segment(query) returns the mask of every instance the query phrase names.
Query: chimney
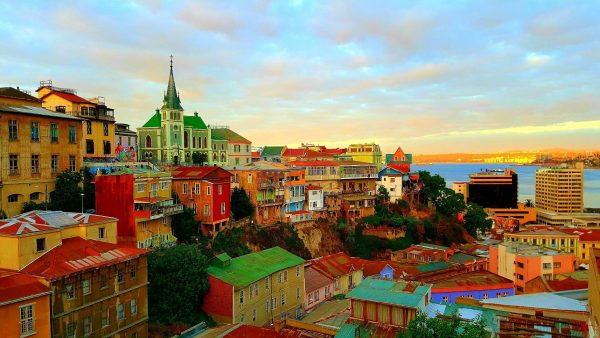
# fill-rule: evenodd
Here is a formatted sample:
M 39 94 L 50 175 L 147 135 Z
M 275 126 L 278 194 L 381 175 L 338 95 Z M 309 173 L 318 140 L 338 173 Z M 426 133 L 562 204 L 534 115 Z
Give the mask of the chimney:
M 194 112 L 194 116 L 197 117 L 198 117 L 198 113 L 196 112 Z

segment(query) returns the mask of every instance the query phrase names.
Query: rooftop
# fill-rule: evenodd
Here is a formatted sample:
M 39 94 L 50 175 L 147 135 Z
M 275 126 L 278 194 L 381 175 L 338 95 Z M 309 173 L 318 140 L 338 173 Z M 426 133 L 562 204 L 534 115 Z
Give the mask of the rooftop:
M 561 296 L 551 293 L 543 292 L 545 293 L 538 293 L 512 296 L 506 297 L 485 299 L 480 301 L 482 304 L 497 305 L 508 307 L 519 307 L 539 309 L 560 310 L 564 311 L 587 312 L 586 303 L 582 301 L 575 300 L 570 298 Z
M 308 292 L 324 287 L 333 283 L 333 279 L 330 277 L 322 273 L 318 270 L 314 268 L 310 265 L 306 266 L 304 271 L 305 283 L 305 287 Z
M 65 113 L 56 112 L 43 108 L 39 107 L 27 106 L 16 105 L 0 104 L 0 112 L 32 115 L 60 119 L 66 119 L 79 121 L 83 120 L 81 118 L 75 117 Z
M 4 97 L 19 100 L 32 101 L 30 102 L 40 103 L 41 101 L 36 97 L 26 93 L 21 90 L 13 88 L 14 87 L 0 87 L 0 97 Z
M 73 103 L 95 104 L 88 100 L 79 96 L 74 93 L 65 91 L 57 90 L 56 87 L 50 87 L 53 89 L 48 93 L 39 99 L 43 100 L 42 101 L 47 97 L 51 95 L 55 95 Z
M 244 287 L 270 275 L 278 271 L 299 265 L 306 262 L 301 258 L 277 246 L 272 248 L 231 259 L 229 264 L 223 267 L 211 266 L 207 269 L 208 274 L 236 287 Z
M 401 306 L 404 307 L 415 308 L 419 306 L 426 294 L 430 293 L 431 285 L 413 282 L 397 281 L 384 280 L 371 277 L 367 277 L 362 283 L 357 286 L 345 296 L 348 298 Z
M 546 256 L 569 255 L 574 255 L 572 254 L 557 250 L 540 246 L 530 244 L 526 243 L 516 242 L 504 242 L 497 245 L 506 247 L 507 252 L 513 253 L 522 256 Z
M 43 211 L 35 210 L 2 220 L 0 220 L 0 234 L 15 235 L 21 235 L 29 233 L 55 230 L 64 227 L 74 225 L 83 225 L 110 222 L 116 222 L 117 218 L 92 214 L 82 213 L 69 213 L 61 211 Z
M 109 265 L 110 265 L 136 258 L 150 251 L 141 249 L 92 240 L 86 240 L 80 237 L 69 238 L 63 239 L 61 244 L 55 247 L 22 269 L 21 272 L 38 276 L 53 280 L 59 279 L 72 274 Z
M 216 129 L 212 129 L 212 135 L 215 135 L 230 142 L 237 143 L 251 144 L 251 141 L 238 134 L 230 129 L 226 128 L 218 128 Z
M 356 259 L 351 257 L 344 252 L 340 252 L 325 256 L 311 260 L 314 268 L 332 277 L 338 277 L 347 274 L 352 271 L 359 270 L 363 269 L 361 260 Z
M 433 292 L 438 292 L 456 290 L 456 289 L 481 290 L 488 289 L 492 287 L 501 288 L 511 288 L 515 285 L 513 281 L 488 271 L 474 271 L 452 276 L 432 282 L 433 286 Z
M 185 167 L 182 166 L 171 169 L 171 172 L 173 179 L 180 179 L 193 178 L 197 179 L 210 178 L 227 178 L 232 176 L 232 174 L 225 170 L 219 167 L 214 166 L 192 167 Z
M 282 152 L 283 152 L 284 146 L 264 146 L 260 155 L 263 156 L 281 156 Z
M 44 284 L 36 277 L 14 271 L 0 270 L 0 306 L 23 300 L 50 294 L 50 288 Z

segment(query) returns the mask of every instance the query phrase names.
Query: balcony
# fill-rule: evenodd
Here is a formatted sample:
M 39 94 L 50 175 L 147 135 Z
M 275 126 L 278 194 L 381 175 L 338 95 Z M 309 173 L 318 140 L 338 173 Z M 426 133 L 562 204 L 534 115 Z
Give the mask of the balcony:
M 269 198 L 257 201 L 257 205 L 260 206 L 279 205 L 283 204 L 284 200 L 283 196 L 277 196 L 273 198 Z
M 294 223 L 312 221 L 313 217 L 312 212 L 308 211 L 297 211 L 295 212 L 291 212 L 286 214 L 286 217 L 288 217 L 290 223 Z
M 98 109 L 98 110 L 91 108 L 87 110 L 85 106 L 80 111 L 74 110 L 69 111 L 62 109 L 56 109 L 56 111 L 68 114 L 74 116 L 86 118 L 92 118 L 109 121 L 115 121 L 114 114 L 114 109 Z
M 154 198 L 143 198 L 141 199 L 137 199 L 134 201 L 135 205 L 134 217 L 141 219 L 152 220 L 180 213 L 183 211 L 183 204 L 174 204 L 172 199 Z
M 301 202 L 305 201 L 305 196 L 303 195 L 299 195 L 297 196 L 290 196 L 286 201 L 286 203 L 294 203 Z
M 377 173 L 340 173 L 340 179 L 377 179 L 378 177 Z
M 262 189 L 276 189 L 282 187 L 282 186 L 283 185 L 278 182 L 262 182 L 259 184 L 259 188 Z

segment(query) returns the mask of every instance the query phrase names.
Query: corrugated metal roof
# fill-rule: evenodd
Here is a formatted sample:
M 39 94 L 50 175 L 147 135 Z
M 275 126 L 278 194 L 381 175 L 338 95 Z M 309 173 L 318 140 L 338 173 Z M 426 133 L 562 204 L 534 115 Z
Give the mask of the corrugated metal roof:
M 481 301 L 482 304 L 498 305 L 512 307 L 514 306 L 541 309 L 547 309 L 568 311 L 585 312 L 587 311 L 585 302 L 580 301 L 550 293 L 544 292 L 545 293 L 540 293 L 520 295 L 482 300 Z
M 395 305 L 411 308 L 416 308 L 428 292 L 429 294 L 431 289 L 431 284 L 418 284 L 414 282 L 393 281 L 368 277 L 360 284 L 346 295 L 347 298 L 362 300 Z
M 44 108 L 39 107 L 27 106 L 22 106 L 8 105 L 2 104 L 0 107 L 0 111 L 8 113 L 16 113 L 48 117 L 53 118 L 63 119 L 76 120 L 81 121 L 83 119 L 69 115 L 65 113 L 61 113 L 52 111 Z

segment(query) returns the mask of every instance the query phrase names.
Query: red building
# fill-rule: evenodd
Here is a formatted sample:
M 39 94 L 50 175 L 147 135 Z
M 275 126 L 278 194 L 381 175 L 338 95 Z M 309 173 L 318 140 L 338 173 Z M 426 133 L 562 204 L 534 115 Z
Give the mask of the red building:
M 182 203 L 189 208 L 195 210 L 196 214 L 196 220 L 202 223 L 201 228 L 204 235 L 208 234 L 215 235 L 226 225 L 230 218 L 230 209 L 231 173 L 221 168 L 212 166 L 213 167 L 177 167 L 171 170 L 173 181 L 173 189 L 178 195 Z

